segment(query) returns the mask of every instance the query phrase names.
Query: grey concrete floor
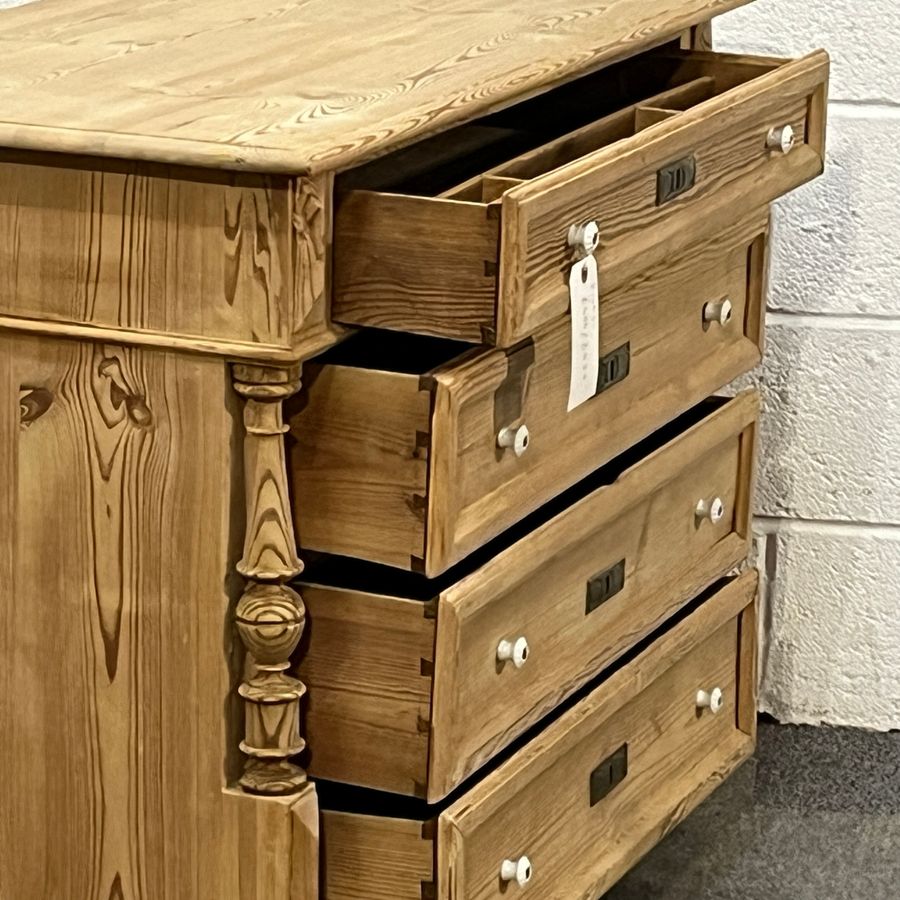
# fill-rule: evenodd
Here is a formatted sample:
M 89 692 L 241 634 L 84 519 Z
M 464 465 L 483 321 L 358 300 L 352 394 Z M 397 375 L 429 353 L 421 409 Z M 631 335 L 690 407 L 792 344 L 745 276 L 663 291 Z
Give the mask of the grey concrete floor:
M 794 727 L 761 722 L 758 753 L 601 900 L 900 900 L 900 733 L 879 734 L 849 729 Z

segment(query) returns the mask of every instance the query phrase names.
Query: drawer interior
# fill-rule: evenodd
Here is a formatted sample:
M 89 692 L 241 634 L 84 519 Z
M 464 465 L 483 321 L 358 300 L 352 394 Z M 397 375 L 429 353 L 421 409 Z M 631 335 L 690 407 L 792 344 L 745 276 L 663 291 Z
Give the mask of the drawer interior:
M 423 574 L 363 560 L 300 550 L 306 564 L 303 578 L 306 582 L 420 601 L 430 600 L 545 523 L 602 486 L 613 483 L 622 473 L 684 432 L 705 420 L 729 402 L 729 397 L 712 397 L 694 407 L 548 502 L 438 577 L 428 578 Z M 366 355 L 352 355 L 357 362 Z
M 491 202 L 516 183 L 539 176 L 584 155 L 630 137 L 644 129 L 780 67 L 784 60 L 692 51 L 662 50 L 639 56 L 578 79 L 508 109 L 461 126 L 352 171 L 338 178 L 337 190 L 362 189 L 421 196 L 435 196 L 475 202 Z

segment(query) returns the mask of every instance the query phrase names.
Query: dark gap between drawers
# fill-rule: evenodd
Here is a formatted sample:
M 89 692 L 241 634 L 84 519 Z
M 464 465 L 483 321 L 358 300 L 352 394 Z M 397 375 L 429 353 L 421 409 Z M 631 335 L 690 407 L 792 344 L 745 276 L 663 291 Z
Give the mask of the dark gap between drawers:
M 697 405 L 546 503 L 438 577 L 429 579 L 424 575 L 358 559 L 300 550 L 306 566 L 302 580 L 310 583 L 422 601 L 432 600 L 444 590 L 468 575 L 551 519 L 599 488 L 613 483 L 625 471 L 711 415 L 730 400 L 725 397 L 711 397 Z
M 482 347 L 474 347 L 468 343 L 445 338 L 366 327 L 313 359 L 310 364 L 327 364 L 359 369 L 386 371 L 414 375 L 423 375 L 451 362 L 458 363 L 465 356 L 484 351 Z
M 323 780 L 314 779 L 322 808 L 333 811 L 424 821 L 434 818 L 457 800 L 478 782 L 483 780 L 591 693 L 602 688 L 604 682 L 632 662 L 665 634 L 689 617 L 738 576 L 726 576 L 712 585 L 684 606 L 657 629 L 604 669 L 465 780 L 452 792 L 437 803 L 429 804 L 424 800 L 377 790 Z

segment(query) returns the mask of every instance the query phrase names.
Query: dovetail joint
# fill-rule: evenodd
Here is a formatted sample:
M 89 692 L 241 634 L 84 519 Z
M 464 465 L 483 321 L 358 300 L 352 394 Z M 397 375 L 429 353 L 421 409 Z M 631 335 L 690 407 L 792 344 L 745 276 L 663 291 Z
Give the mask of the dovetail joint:
M 423 603 L 423 610 L 424 618 L 428 620 L 436 620 L 438 615 L 439 598 L 433 598 Z M 414 557 L 411 558 L 421 563 L 424 571 L 424 562 Z

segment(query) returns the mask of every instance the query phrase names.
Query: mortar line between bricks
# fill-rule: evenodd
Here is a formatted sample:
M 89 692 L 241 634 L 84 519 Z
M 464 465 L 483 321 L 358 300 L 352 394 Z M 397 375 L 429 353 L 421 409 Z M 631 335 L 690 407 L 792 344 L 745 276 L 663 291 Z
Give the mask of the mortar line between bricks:
M 754 530 L 765 535 L 784 533 L 809 534 L 813 533 L 840 536 L 850 536 L 856 534 L 888 538 L 892 540 L 900 540 L 900 523 L 881 523 L 865 521 L 852 521 L 764 515 L 756 515 L 754 519 Z
M 874 328 L 884 331 L 900 331 L 900 315 L 881 315 L 845 313 L 836 314 L 824 312 L 796 311 L 769 308 L 767 312 L 767 321 L 774 324 L 787 323 L 814 328 L 822 328 L 852 330 L 868 330 Z
M 833 100 L 829 102 L 829 111 L 842 118 L 869 118 L 873 117 L 888 118 L 900 118 L 900 104 L 883 98 L 881 99 Z

